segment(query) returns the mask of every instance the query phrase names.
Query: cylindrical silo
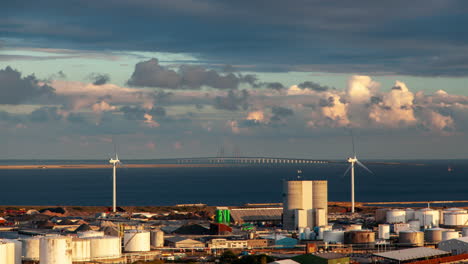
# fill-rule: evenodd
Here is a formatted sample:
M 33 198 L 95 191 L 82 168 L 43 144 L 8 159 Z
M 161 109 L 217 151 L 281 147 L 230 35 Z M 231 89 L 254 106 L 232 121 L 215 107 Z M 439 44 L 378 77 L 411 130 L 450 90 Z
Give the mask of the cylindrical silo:
M 72 264 L 72 238 L 64 236 L 48 236 L 46 237 L 42 237 L 40 241 L 40 264 Z
M 415 210 L 411 208 L 406 208 L 405 211 L 405 222 L 409 222 L 411 220 L 415 219 Z
M 150 232 L 146 231 L 138 230 L 129 230 L 124 232 L 124 251 L 129 252 L 137 252 L 150 251 Z M 309 231 L 310 233 L 310 228 Z
M 9 254 L 7 257 L 7 263 L 21 264 L 22 262 L 22 257 L 21 259 L 22 253 L 22 245 L 21 241 L 14 239 L 0 239 L 2 241 L 6 243 L 7 243 L 7 247 L 10 251 L 11 246 L 13 248 L 14 252 L 13 254 Z
M 21 239 L 22 245 L 22 252 L 23 260 L 28 261 L 39 261 L 40 249 L 40 237 L 33 237 L 29 238 Z
M 104 232 L 105 231 L 83 231 L 81 232 L 77 232 L 77 236 L 80 238 L 99 237 L 103 237 L 105 235 Z
M 90 240 L 81 238 L 73 238 L 72 243 L 72 258 L 73 262 L 78 262 L 87 261 L 91 260 L 91 245 Z
M 406 216 L 406 212 L 403 210 L 397 209 L 393 209 L 395 210 L 390 210 L 386 212 L 386 219 L 387 223 L 405 223 Z
M 306 212 L 312 209 L 312 181 L 306 181 L 295 180 L 291 181 L 284 181 L 283 186 L 283 228 L 287 230 L 291 230 L 296 229 L 296 221 L 295 217 L 296 213 L 296 210 L 303 210 Z M 312 225 L 306 224 L 303 226 L 310 226 Z
M 415 212 L 415 219 L 420 221 L 421 226 L 428 227 L 438 227 L 439 225 L 440 215 L 438 210 L 434 210 L 429 208 L 425 208 L 419 210 Z
M 317 238 L 319 240 L 323 240 L 323 237 L 324 231 L 331 230 L 332 230 L 332 226 L 326 225 L 327 226 L 322 226 L 318 227 Z
M 404 246 L 418 246 L 416 247 L 424 246 L 424 233 L 419 231 L 405 230 L 407 231 L 400 231 L 399 234 L 399 245 Z
M 311 229 L 308 227 L 306 227 L 304 231 L 304 240 L 310 240 L 311 234 Z
M 385 223 L 386 221 L 386 212 L 390 209 L 386 208 L 380 208 L 376 210 L 375 215 L 375 219 L 377 223 Z
M 441 240 L 442 242 L 442 233 L 447 230 L 446 229 L 440 228 L 431 228 L 424 230 L 424 233 L 425 241 L 429 243 L 439 243 Z
M 353 231 L 346 231 L 344 234 L 344 240 L 346 244 L 365 244 L 374 243 L 375 241 L 375 234 L 373 231 L 367 230 L 355 230 Z
M 457 231 L 443 231 L 442 234 L 442 241 L 448 240 L 456 238 L 459 238 L 460 236 L 459 232 Z
M 328 218 L 327 220 L 328 212 L 328 182 L 324 180 L 314 180 L 316 181 L 312 181 L 312 208 L 317 209 L 323 209 L 325 212 L 325 216 L 324 223 L 314 223 L 314 226 L 328 225 Z
M 344 243 L 344 232 L 346 231 L 338 230 L 327 230 L 323 232 L 323 241 L 329 243 Z
M 160 230 L 152 230 L 151 233 L 151 244 L 152 246 L 157 248 L 162 247 L 164 247 L 164 232 Z
M 410 230 L 416 231 L 420 231 L 420 221 L 418 220 L 412 220 L 408 221 L 408 222 Z
M 108 236 L 98 237 L 85 238 L 90 240 L 91 252 L 91 260 L 105 259 L 109 259 L 118 258 L 121 256 L 121 241 L 120 237 Z
M 379 224 L 378 227 L 378 235 L 379 239 L 390 239 L 390 225 L 386 224 Z

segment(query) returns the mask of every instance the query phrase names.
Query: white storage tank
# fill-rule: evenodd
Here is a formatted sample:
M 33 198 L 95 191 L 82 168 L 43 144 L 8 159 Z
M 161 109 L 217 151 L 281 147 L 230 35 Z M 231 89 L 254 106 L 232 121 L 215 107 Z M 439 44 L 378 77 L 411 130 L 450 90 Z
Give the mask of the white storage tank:
M 415 210 L 410 208 L 406 208 L 405 211 L 405 222 L 409 222 L 411 220 L 415 219 Z
M 329 243 L 344 243 L 344 235 L 345 231 L 339 230 L 325 230 L 323 233 L 323 241 Z
M 418 220 L 412 220 L 408 221 L 408 222 L 410 230 L 416 231 L 420 231 L 420 221 Z
M 459 213 L 467 213 L 467 210 L 459 208 L 447 208 L 449 209 L 445 209 L 440 212 L 440 224 L 445 224 L 445 216 L 446 214 Z
M 323 208 L 316 208 L 315 211 L 315 225 L 318 226 L 327 225 L 328 223 L 327 215 L 327 211 Z
M 40 237 L 33 237 L 29 238 L 21 239 L 22 245 L 22 252 L 23 260 L 28 261 L 39 261 L 40 249 Z
M 164 232 L 160 230 L 152 230 L 151 232 L 151 236 L 150 241 L 152 246 L 157 248 L 162 247 L 164 247 Z
M 406 217 L 406 212 L 403 210 L 398 209 L 394 209 L 386 212 L 386 222 L 389 223 L 405 223 Z
M 362 230 L 362 225 L 358 224 L 351 224 L 345 227 L 346 231 L 358 230 Z
M 462 237 L 468 237 L 468 227 L 464 227 L 462 230 Z
M 460 212 L 456 213 L 444 213 L 444 225 L 447 226 L 468 226 L 468 215 L 467 213 L 463 213 Z
M 306 227 L 304 233 L 304 240 L 310 240 L 311 234 L 311 229 L 308 227 Z
M 434 210 L 429 208 L 425 208 L 419 210 L 415 212 L 415 219 L 420 221 L 421 226 L 428 227 L 438 227 L 439 223 L 440 215 L 438 210 Z
M 105 231 L 83 231 L 81 232 L 77 232 L 77 236 L 80 238 L 99 237 L 103 237 L 105 235 L 104 232 Z
M 72 243 L 72 258 L 73 262 L 78 262 L 87 261 L 91 260 L 91 245 L 90 240 L 81 238 L 73 238 Z
M 323 237 L 324 231 L 331 230 L 332 230 L 332 226 L 328 225 L 324 226 L 320 226 L 318 229 L 317 236 L 318 234 L 317 239 L 319 240 L 323 240 Z
M 40 238 L 40 264 L 72 264 L 72 238 L 64 236 L 48 236 Z
M 11 264 L 21 264 L 21 243 L 18 241 L 6 239 L 0 239 L 0 263 Z M 18 244 L 19 242 L 19 246 L 18 248 Z
M 91 260 L 104 259 L 110 259 L 119 258 L 121 255 L 121 240 L 119 237 L 109 236 L 102 237 L 97 237 L 85 238 L 90 240 L 91 252 Z
M 375 219 L 377 223 L 385 223 L 386 221 L 386 212 L 390 210 L 387 208 L 378 208 L 380 209 L 376 209 L 375 215 Z
M 141 230 L 129 230 L 124 232 L 124 251 L 129 252 L 139 252 L 150 251 L 150 232 Z M 309 229 L 309 235 L 310 233 L 310 227 Z
M 443 232 L 442 233 L 442 241 L 450 240 L 451 239 L 458 238 L 460 237 L 459 232 L 455 231 L 445 231 Z
M 378 227 L 378 238 L 381 239 L 390 239 L 390 225 L 386 224 L 379 224 Z

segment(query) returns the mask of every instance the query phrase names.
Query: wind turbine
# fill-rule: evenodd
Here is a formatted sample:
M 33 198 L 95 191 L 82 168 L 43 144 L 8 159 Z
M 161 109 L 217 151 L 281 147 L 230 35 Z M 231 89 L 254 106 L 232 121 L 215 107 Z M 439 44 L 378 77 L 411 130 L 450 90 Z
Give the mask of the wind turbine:
M 370 173 L 373 174 L 371 170 L 370 170 L 363 164 L 358 160 L 356 155 L 354 143 L 354 138 L 352 134 L 352 139 L 353 157 L 348 157 L 347 162 L 351 164 L 350 165 L 343 175 L 346 175 L 351 169 L 351 212 L 354 213 L 355 211 L 355 188 L 354 179 L 355 173 L 354 169 L 355 167 L 355 163 L 356 163 Z
M 116 152 L 115 153 L 115 159 L 113 158 L 112 157 L 109 161 L 109 163 L 113 164 L 113 213 L 116 213 L 116 165 L 121 163 Z

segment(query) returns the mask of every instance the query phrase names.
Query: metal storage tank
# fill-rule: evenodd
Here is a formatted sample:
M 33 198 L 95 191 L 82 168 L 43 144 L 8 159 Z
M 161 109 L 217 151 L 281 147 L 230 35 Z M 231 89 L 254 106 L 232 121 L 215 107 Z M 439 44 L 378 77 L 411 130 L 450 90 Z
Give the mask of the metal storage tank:
M 459 232 L 457 231 L 445 231 L 443 232 L 442 233 L 442 241 L 448 240 L 456 238 L 459 238 L 460 236 Z
M 64 236 L 48 236 L 40 238 L 40 264 L 72 264 L 72 238 Z
M 150 232 L 146 231 L 138 230 L 129 230 L 124 232 L 124 251 L 129 252 L 139 252 L 150 251 Z M 310 232 L 310 227 L 309 229 L 309 234 Z
M 72 243 L 72 261 L 75 262 L 87 261 L 91 260 L 91 245 L 90 240 L 81 238 L 73 238 Z
M 0 263 L 11 264 L 21 264 L 21 248 L 19 248 L 20 251 L 18 252 L 18 247 L 16 243 L 12 240 L 6 239 L 0 239 Z M 18 260 L 18 256 L 19 258 L 19 263 Z
M 444 225 L 447 226 L 468 226 L 468 214 L 466 213 L 444 213 Z
M 386 222 L 389 223 L 405 223 L 406 219 L 406 211 L 398 209 L 394 209 L 386 212 Z
M 411 220 L 415 219 L 415 210 L 411 208 L 406 208 L 405 211 L 405 222 L 407 222 Z
M 328 225 L 326 226 L 320 226 L 318 229 L 317 236 L 318 234 L 317 239 L 319 240 L 323 240 L 323 237 L 324 231 L 331 230 L 332 230 L 332 226 Z
M 416 231 L 420 231 L 420 221 L 418 220 L 412 220 L 408 221 L 408 222 L 410 230 Z
M 384 224 L 379 224 L 378 227 L 378 238 L 381 239 L 389 239 L 390 237 L 390 225 Z
M 321 209 L 325 210 L 325 216 L 324 223 L 315 223 L 310 227 L 316 226 L 327 225 L 328 223 L 328 218 L 327 220 L 328 212 L 328 182 L 324 180 L 314 180 L 316 181 L 312 181 L 312 208 L 317 209 Z
M 440 224 L 445 224 L 445 216 L 446 214 L 457 213 L 467 213 L 467 210 L 459 208 L 447 208 L 449 209 L 445 209 L 441 211 L 440 212 Z
M 420 221 L 421 226 L 428 227 L 435 227 L 439 226 L 439 223 L 440 215 L 438 210 L 434 210 L 429 208 L 425 208 L 419 210 L 415 212 L 415 219 Z
M 344 234 L 344 240 L 346 244 L 365 244 L 374 243 L 375 241 L 375 234 L 373 231 L 367 230 L 355 230 L 353 231 L 346 231 Z
M 99 237 L 103 237 L 105 235 L 104 232 L 105 231 L 84 231 L 82 232 L 77 232 L 77 236 L 80 238 Z
M 323 241 L 329 243 L 344 243 L 344 235 L 345 231 L 339 230 L 327 230 L 323 232 Z
M 30 237 L 32 238 L 27 238 L 19 240 L 22 242 L 22 252 L 23 260 L 28 261 L 39 261 L 40 249 L 40 237 Z
M 399 244 L 402 246 L 418 246 L 416 247 L 424 246 L 424 233 L 419 231 L 405 230 L 407 231 L 400 231 L 399 236 Z
M 446 229 L 440 228 L 432 228 L 424 230 L 425 241 L 429 243 L 437 243 L 441 241 L 442 241 L 442 233 L 447 230 Z
M 91 252 L 91 260 L 102 259 L 108 259 L 119 258 L 121 255 L 121 241 L 120 237 L 108 236 L 100 237 L 85 238 L 90 240 Z
M 386 208 L 380 208 L 376 210 L 375 215 L 375 219 L 377 223 L 385 223 L 386 221 L 386 212 L 390 209 Z
M 346 232 L 347 231 L 358 230 L 362 230 L 362 225 L 358 224 L 351 224 L 345 227 Z
M 150 238 L 151 246 L 159 248 L 160 247 L 164 247 L 164 232 L 160 230 L 152 230 L 150 234 L 151 236 Z
M 297 210 L 294 210 L 295 229 L 302 229 L 308 226 L 310 218 L 308 217 L 309 213 L 307 210 L 295 209 Z
M 468 227 L 464 227 L 462 230 L 462 237 L 468 237 Z

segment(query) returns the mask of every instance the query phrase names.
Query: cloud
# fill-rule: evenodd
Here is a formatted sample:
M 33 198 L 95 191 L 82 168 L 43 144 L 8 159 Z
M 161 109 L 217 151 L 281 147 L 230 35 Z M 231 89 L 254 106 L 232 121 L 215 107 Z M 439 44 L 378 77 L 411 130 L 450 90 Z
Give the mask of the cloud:
M 245 75 L 230 73 L 222 75 L 215 71 L 206 69 L 202 66 L 186 65 L 181 65 L 177 71 L 164 67 L 160 65 L 158 59 L 154 58 L 147 61 L 140 62 L 135 65 L 135 69 L 131 77 L 128 81 L 128 85 L 138 87 L 154 87 L 172 89 L 199 89 L 203 86 L 220 89 L 236 89 L 242 83 L 248 83 L 253 84 L 257 79 L 252 75 Z
M 57 107 L 42 107 L 40 108 L 35 110 L 29 115 L 29 119 L 34 122 L 40 122 L 57 121 L 61 120 L 66 114 Z
M 0 69 L 0 104 L 18 104 L 28 102 L 32 102 L 32 100 L 37 99 L 43 97 L 47 98 L 56 95 L 54 93 L 55 89 L 47 84 L 40 84 L 39 80 L 33 75 L 22 77 L 20 72 L 11 68 L 12 67 L 8 66 L 4 69 Z
M 112 111 L 117 109 L 117 107 L 111 105 L 105 101 L 101 101 L 92 105 L 92 107 L 91 107 L 93 111 L 99 113 L 105 111 Z
M 294 115 L 294 111 L 291 109 L 279 106 L 273 106 L 271 111 L 272 111 L 273 116 L 269 119 L 272 121 L 282 121 L 286 118 Z
M 221 96 L 216 96 L 214 102 L 214 107 L 217 109 L 222 109 L 226 110 L 235 111 L 241 109 L 246 110 L 248 107 L 248 102 L 249 94 L 247 90 L 243 90 L 239 91 L 230 90 L 225 97 Z
M 108 74 L 92 73 L 87 77 L 91 80 L 92 80 L 93 84 L 94 85 L 98 86 L 103 85 L 109 82 L 110 81 L 110 77 Z
M 327 86 L 323 86 L 317 83 L 309 81 L 307 81 L 302 83 L 301 83 L 297 85 L 299 88 L 304 89 L 310 89 L 316 91 L 326 91 L 330 89 L 332 89 L 331 88 Z
M 398 81 L 397 80 L 394 86 L 389 93 L 383 94 L 382 99 L 379 103 L 375 104 L 371 107 L 369 115 L 370 119 L 380 124 L 384 124 L 391 127 L 397 127 L 403 123 L 409 124 L 413 124 L 417 121 L 414 112 L 413 108 L 414 100 L 414 94 L 411 92 L 409 90 L 405 83 Z
M 252 111 L 254 112 L 249 112 L 246 118 L 246 120 L 250 120 L 256 123 L 261 123 L 265 121 L 265 117 L 263 111 Z

